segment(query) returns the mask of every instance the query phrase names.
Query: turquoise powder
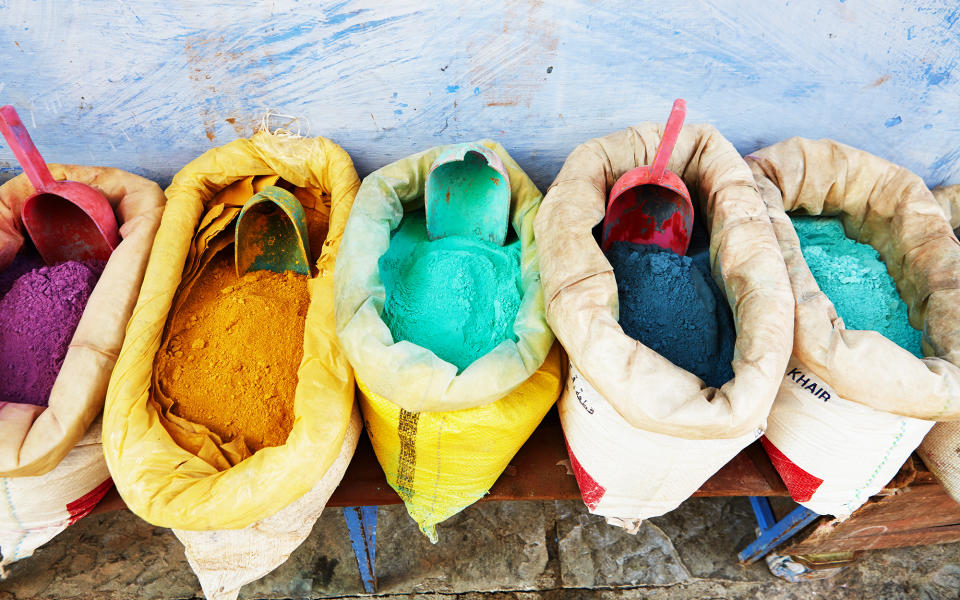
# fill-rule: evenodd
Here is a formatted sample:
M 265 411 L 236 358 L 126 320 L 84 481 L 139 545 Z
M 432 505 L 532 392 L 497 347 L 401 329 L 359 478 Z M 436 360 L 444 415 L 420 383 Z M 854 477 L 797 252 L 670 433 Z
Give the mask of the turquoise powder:
M 878 253 L 870 246 L 847 238 L 838 218 L 796 216 L 791 219 L 800 240 L 803 256 L 820 288 L 830 300 L 848 329 L 877 331 L 918 357 L 922 357 L 920 332 L 909 325 L 907 307 L 898 294 L 894 283 Z
M 487 241 L 456 236 L 427 241 L 424 211 L 418 211 L 406 215 L 393 233 L 389 248 L 379 261 L 380 275 L 385 287 L 386 298 L 382 317 L 397 342 L 404 340 L 429 349 L 442 359 L 457 366 L 460 371 L 507 339 L 517 340 L 512 327 L 523 297 L 520 276 L 520 242 L 516 240 L 501 247 Z

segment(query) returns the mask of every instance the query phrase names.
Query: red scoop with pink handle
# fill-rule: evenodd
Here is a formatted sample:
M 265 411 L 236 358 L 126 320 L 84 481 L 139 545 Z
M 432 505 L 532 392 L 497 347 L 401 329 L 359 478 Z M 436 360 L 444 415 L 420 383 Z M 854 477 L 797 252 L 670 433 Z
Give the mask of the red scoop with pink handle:
M 675 101 L 652 165 L 638 167 L 628 171 L 618 179 L 611 190 L 604 220 L 600 247 L 606 251 L 614 241 L 627 241 L 642 244 L 651 244 L 670 249 L 683 256 L 688 248 L 693 226 L 694 212 L 689 192 L 681 178 L 666 168 L 684 121 L 686 106 L 683 98 Z
M 120 241 L 118 226 L 112 207 L 102 193 L 90 186 L 74 181 L 58 181 L 54 179 L 13 107 L 8 105 L 0 108 L 0 130 L 36 191 L 24 201 L 22 208 L 22 220 L 29 235 L 41 256 L 48 265 L 71 260 L 107 260 Z

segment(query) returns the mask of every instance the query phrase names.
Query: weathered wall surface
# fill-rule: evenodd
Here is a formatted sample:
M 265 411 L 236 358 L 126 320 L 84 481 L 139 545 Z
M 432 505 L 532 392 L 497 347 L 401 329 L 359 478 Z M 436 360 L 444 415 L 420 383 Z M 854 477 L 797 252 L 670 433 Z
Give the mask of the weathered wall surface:
M 267 110 L 301 118 L 289 127 L 338 141 L 352 154 L 362 175 L 390 161 L 433 145 L 492 136 L 502 142 L 542 187 L 549 184 L 568 152 L 580 142 L 643 120 L 665 120 L 673 97 L 685 97 L 689 108 L 688 122 L 712 122 L 744 153 L 794 135 L 834 138 L 912 168 L 931 185 L 960 182 L 960 9 L 954 1 L 928 2 L 920 9 L 907 2 L 852 0 L 847 1 L 685 0 L 676 2 L 491 0 L 483 3 L 430 3 L 417 0 L 351 0 L 332 2 L 193 0 L 0 0 L 0 102 L 15 104 L 47 161 L 113 165 L 166 182 L 181 166 L 206 149 L 249 134 Z M 16 166 L 10 150 L 0 145 L 0 169 Z

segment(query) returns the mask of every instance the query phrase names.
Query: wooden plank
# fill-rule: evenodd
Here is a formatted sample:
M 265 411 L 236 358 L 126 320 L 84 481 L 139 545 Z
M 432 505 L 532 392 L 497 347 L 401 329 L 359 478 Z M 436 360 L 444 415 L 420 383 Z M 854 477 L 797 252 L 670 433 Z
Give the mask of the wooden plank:
M 817 542 L 810 542 L 806 541 L 793 545 L 780 553 L 796 555 L 857 551 L 948 543 L 960 541 L 960 524 L 939 527 L 918 529 L 907 531 L 893 531 L 875 535 L 821 540 Z
M 916 483 L 898 493 L 871 500 L 844 522 L 834 519 L 825 519 L 816 526 L 809 535 L 781 551 L 787 554 L 813 554 L 940 543 L 960 541 L 960 504 L 953 501 L 938 483 Z
M 568 457 L 558 416 L 552 409 L 513 459 L 487 495 L 480 501 L 581 499 L 575 479 L 566 467 Z M 733 459 L 705 483 L 694 495 L 703 497 L 755 495 L 760 496 L 787 496 L 788 493 L 759 444 L 753 444 Z M 329 506 L 350 506 L 399 503 L 400 499 L 387 483 L 367 437 L 362 435 L 357 451 L 341 483 L 329 501 Z

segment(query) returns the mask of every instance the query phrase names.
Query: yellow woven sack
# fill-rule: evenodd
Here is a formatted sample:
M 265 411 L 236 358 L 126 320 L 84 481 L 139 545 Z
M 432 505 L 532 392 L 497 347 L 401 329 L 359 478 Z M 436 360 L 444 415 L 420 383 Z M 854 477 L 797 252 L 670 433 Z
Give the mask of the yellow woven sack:
M 108 467 L 120 493 L 132 511 L 154 525 L 189 530 L 240 529 L 275 513 L 314 487 L 340 453 L 354 401 L 353 374 L 336 341 L 333 313 L 333 268 L 338 246 L 359 182 L 349 155 L 341 148 L 326 138 L 298 138 L 261 132 L 204 153 L 181 170 L 166 191 L 168 203 L 159 228 L 136 306 L 108 389 L 103 424 L 103 444 Z M 319 274 L 309 282 L 310 302 L 305 324 L 303 357 L 299 367 L 294 407 L 295 423 L 285 445 L 265 448 L 232 467 L 218 467 L 177 445 L 162 425 L 155 404 L 149 398 L 154 360 L 200 219 L 208 203 L 219 190 L 244 177 L 275 174 L 298 188 L 313 188 L 330 201 L 329 230 L 317 263 Z
M 383 167 L 366 177 L 358 193 L 337 260 L 335 285 L 337 329 L 342 348 L 356 371 L 361 391 L 361 405 L 371 441 L 388 480 L 405 501 L 408 511 L 431 541 L 436 541 L 435 526 L 483 496 L 555 401 L 561 388 L 560 350 L 549 353 L 555 339 L 545 320 L 533 223 L 542 196 L 533 183 L 500 145 L 487 140 L 480 142 L 498 154 L 509 172 L 511 195 L 511 225 L 521 241 L 521 272 L 523 299 L 514 324 L 517 342 L 505 341 L 457 374 L 457 367 L 440 359 L 432 351 L 408 342 L 394 343 L 392 334 L 380 317 L 386 297 L 377 262 L 389 247 L 391 231 L 399 226 L 404 213 L 422 209 L 425 181 L 432 162 L 446 148 L 438 147 Z

